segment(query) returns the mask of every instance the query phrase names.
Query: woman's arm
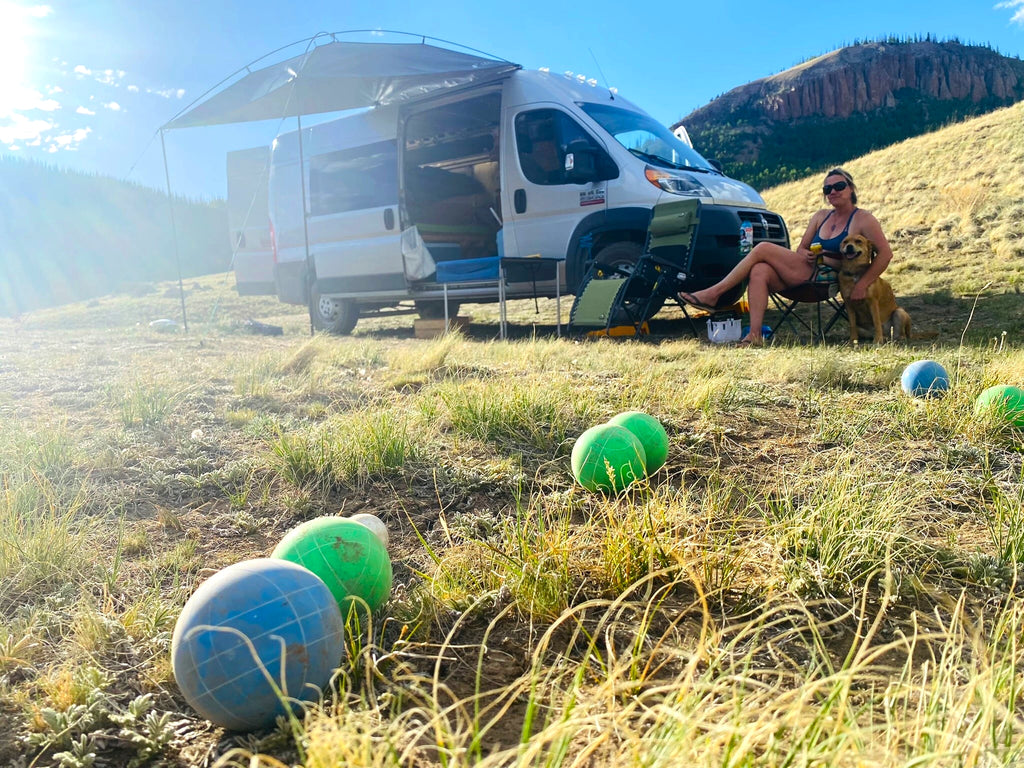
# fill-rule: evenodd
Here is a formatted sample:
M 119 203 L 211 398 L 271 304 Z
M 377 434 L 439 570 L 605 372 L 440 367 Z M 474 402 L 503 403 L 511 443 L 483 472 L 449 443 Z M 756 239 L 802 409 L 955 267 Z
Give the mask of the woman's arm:
M 877 219 L 870 213 L 862 210 L 857 215 L 859 232 L 873 242 L 877 251 L 876 256 L 868 270 L 861 277 L 855 285 L 850 300 L 861 300 L 865 298 L 868 286 L 883 273 L 889 264 L 893 254 L 890 246 Z
M 809 247 L 823 220 L 824 215 L 828 214 L 823 208 L 812 215 L 810 222 L 795 251 L 806 258 L 811 262 L 816 261 L 816 256 L 812 254 Z

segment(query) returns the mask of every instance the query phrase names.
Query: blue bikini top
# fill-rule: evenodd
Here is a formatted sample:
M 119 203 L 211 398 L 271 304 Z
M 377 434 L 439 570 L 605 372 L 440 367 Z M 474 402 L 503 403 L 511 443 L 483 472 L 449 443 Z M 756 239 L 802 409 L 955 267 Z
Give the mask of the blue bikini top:
M 821 235 L 821 228 L 835 211 L 830 211 L 821 224 L 816 232 L 811 244 L 817 243 L 821 245 L 824 252 L 839 254 L 842 240 L 848 235 L 849 228 L 853 217 L 858 209 L 855 208 L 848 219 L 844 228 L 840 233 L 833 237 L 824 239 Z

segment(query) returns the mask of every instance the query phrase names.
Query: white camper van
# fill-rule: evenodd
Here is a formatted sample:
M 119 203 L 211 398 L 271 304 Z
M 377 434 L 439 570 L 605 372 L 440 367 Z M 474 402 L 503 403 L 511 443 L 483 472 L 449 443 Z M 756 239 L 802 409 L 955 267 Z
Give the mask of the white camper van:
M 236 279 L 236 289 L 240 295 L 273 295 L 276 291 L 273 268 L 273 259 L 268 226 L 268 181 L 270 158 L 270 148 L 264 146 L 227 153 L 227 207 L 229 234 L 232 251 L 232 261 Z
M 562 291 L 575 291 L 592 262 L 627 265 L 640 257 L 654 203 L 682 196 L 701 199 L 702 210 L 693 270 L 687 283 L 695 289 L 716 281 L 738 261 L 741 224 L 752 223 L 755 242 L 766 240 L 789 246 L 786 225 L 751 187 L 725 175 L 641 109 L 595 82 L 539 71 L 514 70 L 495 81 L 402 104 L 378 108 L 308 128 L 278 136 L 272 148 L 269 199 L 276 290 L 281 301 L 310 305 L 316 327 L 339 333 L 351 332 L 360 314 L 413 300 L 421 314 L 443 313 L 444 287 L 431 269 L 412 257 L 407 236 L 404 249 L 402 233 L 415 232 L 434 262 L 460 260 L 472 265 L 499 255 L 541 255 L 565 259 L 557 275 Z M 497 281 L 476 279 L 468 268 L 466 279 L 448 285 L 449 303 L 498 301 Z M 556 295 L 555 279 L 509 284 L 506 296 Z

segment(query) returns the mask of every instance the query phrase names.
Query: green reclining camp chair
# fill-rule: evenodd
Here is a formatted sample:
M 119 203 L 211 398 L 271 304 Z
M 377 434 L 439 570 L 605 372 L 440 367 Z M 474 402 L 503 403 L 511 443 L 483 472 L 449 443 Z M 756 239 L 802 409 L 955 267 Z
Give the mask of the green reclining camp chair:
M 656 205 L 653 209 L 645 247 L 637 263 L 631 267 L 601 264 L 599 253 L 588 270 L 573 304 L 570 316 L 570 328 L 580 331 L 603 330 L 608 333 L 613 327 L 633 325 L 636 334 L 641 333 L 646 321 L 658 311 L 666 300 L 675 298 L 691 270 L 700 216 L 700 200 L 684 199 Z M 697 332 L 691 320 L 691 328 Z

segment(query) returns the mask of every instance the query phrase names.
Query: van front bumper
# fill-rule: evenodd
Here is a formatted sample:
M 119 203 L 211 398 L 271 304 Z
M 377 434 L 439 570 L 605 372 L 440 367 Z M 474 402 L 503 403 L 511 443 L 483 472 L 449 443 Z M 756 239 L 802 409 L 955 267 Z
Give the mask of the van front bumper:
M 693 256 L 692 266 L 685 284 L 688 290 L 699 290 L 715 283 L 727 274 L 743 258 L 740 248 L 740 225 L 748 220 L 752 225 L 755 245 L 761 242 L 770 242 L 789 248 L 790 243 L 788 230 L 782 216 L 769 211 L 711 204 L 702 206 L 696 244 Z

